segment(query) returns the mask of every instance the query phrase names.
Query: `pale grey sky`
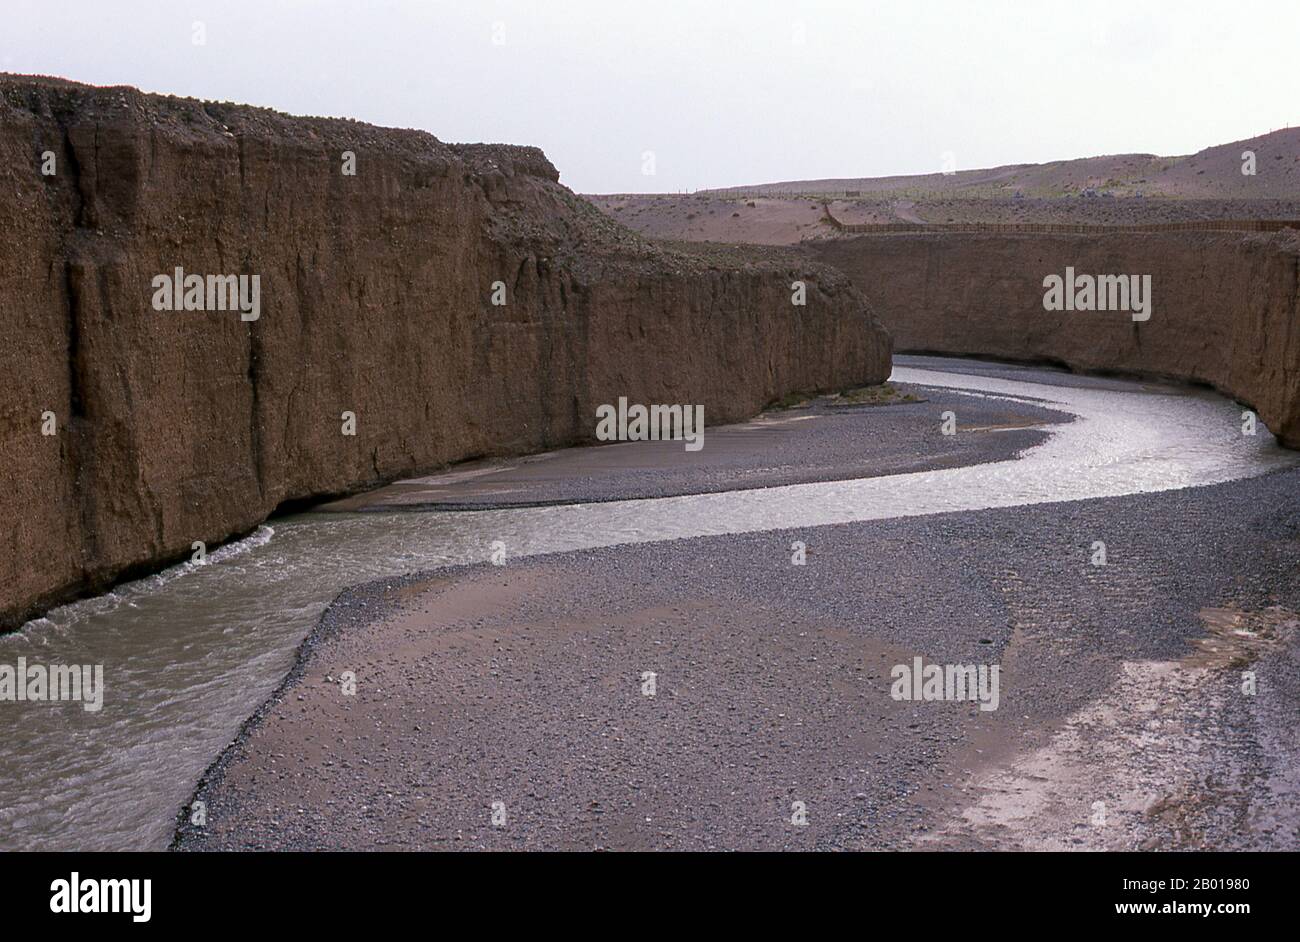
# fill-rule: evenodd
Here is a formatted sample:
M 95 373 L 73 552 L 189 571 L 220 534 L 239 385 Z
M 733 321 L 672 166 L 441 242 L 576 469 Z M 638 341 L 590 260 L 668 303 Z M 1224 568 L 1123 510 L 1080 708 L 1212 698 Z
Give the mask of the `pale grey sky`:
M 571 187 L 582 192 L 671 191 L 782 180 L 938 171 L 945 151 L 953 153 L 958 169 L 1120 152 L 1186 153 L 1300 122 L 1300 8 L 1294 0 L 1235 0 L 1224 2 L 892 0 L 218 0 L 0 0 L 0 70 L 50 74 L 95 84 L 129 84 L 151 91 L 263 105 L 292 113 L 355 117 L 378 124 L 426 129 L 445 141 L 500 141 L 541 145 Z M 643 153 L 653 151 L 655 176 L 643 174 Z M 195 21 L 204 24 L 206 44 L 194 45 Z

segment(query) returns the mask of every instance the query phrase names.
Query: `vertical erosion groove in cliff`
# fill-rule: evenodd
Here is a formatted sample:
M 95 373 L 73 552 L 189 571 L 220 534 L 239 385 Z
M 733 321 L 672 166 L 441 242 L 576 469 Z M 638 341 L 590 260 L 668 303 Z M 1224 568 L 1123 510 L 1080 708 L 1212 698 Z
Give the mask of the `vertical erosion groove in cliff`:
M 1300 448 L 1300 325 L 1297 321 L 1297 261 L 1300 257 L 1300 235 L 1291 230 L 1272 234 L 1175 232 L 1088 234 L 894 234 L 830 240 L 812 245 L 814 256 L 843 270 L 865 293 L 901 352 L 920 352 L 1059 363 L 1078 370 L 1146 375 L 1208 384 L 1252 407 L 1283 444 Z M 1064 275 L 1068 266 L 1080 275 L 1150 275 L 1152 311 L 1149 320 L 1137 321 L 1123 311 L 1049 311 L 1044 308 L 1044 278 Z
M 383 129 L 347 120 L 301 119 L 251 107 L 147 95 L 128 88 L 92 88 L 58 80 L 0 77 L 0 214 L 7 222 L 0 254 L 0 304 L 5 312 L 0 507 L 9 532 L 0 552 L 0 627 L 11 627 L 52 604 L 190 555 L 193 541 L 215 544 L 248 531 L 284 504 L 353 491 L 471 457 L 520 453 L 592 440 L 596 406 L 623 397 L 646 403 L 702 403 L 710 423 L 745 418 L 784 394 L 884 381 L 889 371 L 890 341 L 848 279 L 797 254 L 655 245 L 618 226 L 558 183 L 558 172 L 537 148 L 446 144 L 423 132 Z M 260 277 L 260 317 L 246 322 L 236 310 L 155 310 L 153 279 L 179 269 L 188 275 Z M 790 303 L 795 280 L 808 283 L 806 307 Z M 506 304 L 491 303 L 496 282 L 505 284 Z M 343 435 L 344 413 L 355 415 L 355 435 Z M 44 436 L 42 418 L 51 412 L 58 431 Z

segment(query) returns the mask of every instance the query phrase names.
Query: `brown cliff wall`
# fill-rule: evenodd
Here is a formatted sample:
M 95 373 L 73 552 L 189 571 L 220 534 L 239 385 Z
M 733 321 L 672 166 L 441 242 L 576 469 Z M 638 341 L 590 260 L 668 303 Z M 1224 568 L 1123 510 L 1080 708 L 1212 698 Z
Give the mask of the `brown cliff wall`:
M 913 234 L 865 236 L 812 244 L 814 257 L 840 267 L 861 287 L 893 338 L 897 352 L 926 352 L 1060 363 L 1079 370 L 1119 372 L 1204 382 L 1253 407 L 1284 444 L 1300 448 L 1300 292 L 1300 235 L 1285 232 L 1274 234 L 1173 233 L 1073 235 Z M 1149 321 L 1137 322 L 1120 312 L 1049 312 L 1044 309 L 1043 279 L 1050 274 L 1064 275 L 1067 265 L 1080 274 L 1151 274 L 1153 307 Z
M 293 118 L 257 109 L 32 79 L 0 78 L 0 310 L 6 332 L 0 352 L 0 520 L 0 626 L 11 626 L 56 602 L 189 555 L 193 540 L 213 544 L 250 530 L 285 502 L 345 493 L 476 456 L 529 452 L 592 439 L 596 404 L 618 400 L 703 403 L 709 423 L 741 419 L 787 393 L 883 381 L 889 372 L 889 340 L 846 278 L 795 255 L 687 251 L 653 246 L 604 217 L 557 182 L 558 173 L 536 148 L 447 145 L 422 132 L 382 129 L 350 121 Z M 188 273 L 261 275 L 261 317 L 245 323 L 236 312 L 156 312 L 151 281 L 178 266 Z M 790 281 L 809 280 L 807 307 L 790 305 Z M 58 434 L 41 436 L 41 416 L 48 410 L 57 417 Z M 507 283 L 508 305 L 491 305 L 491 284 Z M 356 437 L 340 434 L 345 410 L 357 415 Z M 343 151 L 356 154 L 356 176 L 341 173 Z M 46 150 L 58 160 L 54 177 L 39 173 Z

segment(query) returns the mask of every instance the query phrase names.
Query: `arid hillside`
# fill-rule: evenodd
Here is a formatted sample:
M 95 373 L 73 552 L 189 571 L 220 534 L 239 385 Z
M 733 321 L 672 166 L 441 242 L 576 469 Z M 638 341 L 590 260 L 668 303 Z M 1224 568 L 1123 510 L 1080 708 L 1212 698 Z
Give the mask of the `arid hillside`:
M 979 169 L 954 168 L 954 172 L 869 178 L 846 178 L 783 182 L 710 190 L 714 195 L 844 195 L 847 190 L 862 193 L 987 198 L 998 196 L 1052 197 L 1076 195 L 1090 188 L 1099 194 L 1187 199 L 1296 199 L 1300 192 L 1300 128 L 1287 128 L 1244 140 L 1208 147 L 1192 155 L 1165 157 L 1148 154 L 1125 154 Z M 1255 153 L 1255 174 L 1243 174 L 1243 153 Z
M 688 194 L 614 194 L 589 197 L 601 210 L 645 235 L 657 238 L 784 244 L 837 236 L 823 216 L 822 203 L 828 203 L 835 218 L 847 223 L 1043 223 L 1123 225 L 1229 219 L 1300 219 L 1300 127 L 1209 148 L 1181 158 L 1131 154 L 920 175 L 795 181 L 724 188 Z M 1245 152 L 1254 153 L 1253 174 L 1243 173 Z

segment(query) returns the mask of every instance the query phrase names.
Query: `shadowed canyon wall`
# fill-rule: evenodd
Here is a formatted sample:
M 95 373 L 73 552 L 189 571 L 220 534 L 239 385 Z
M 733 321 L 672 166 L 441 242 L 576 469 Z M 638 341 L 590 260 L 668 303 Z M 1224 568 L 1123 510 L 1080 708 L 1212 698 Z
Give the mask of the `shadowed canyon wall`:
M 591 440 L 600 403 L 703 403 L 709 424 L 742 419 L 791 391 L 817 391 L 883 381 L 889 373 L 890 343 L 847 278 L 792 254 L 652 246 L 565 189 L 542 152 L 532 148 L 445 145 L 424 132 L 382 129 L 351 121 L 290 118 L 270 111 L 47 80 L 0 77 L 0 300 L 6 336 L 0 347 L 0 512 L 7 534 L 0 548 L 0 627 L 11 627 L 48 606 L 190 555 L 194 540 L 213 545 L 252 529 L 283 503 L 345 493 L 473 457 L 529 452 Z M 237 311 L 155 311 L 153 279 L 180 266 L 186 273 L 259 275 L 261 317 L 245 322 Z M 807 280 L 807 306 L 791 304 L 791 281 Z M 492 305 L 493 283 L 504 282 L 506 305 Z M 344 412 L 355 414 L 355 436 L 342 435 Z M 342 173 L 345 151 L 355 155 L 355 176 Z
M 914 234 L 874 235 L 807 243 L 813 256 L 841 268 L 863 289 L 900 352 L 923 352 L 1059 363 L 1078 370 L 1126 373 L 1207 383 L 1253 408 L 1284 445 L 1300 448 L 1300 323 L 1297 319 L 1300 261 L 1300 234 L 1292 231 L 1273 234 L 1212 233 L 1016 234 Z M 1149 321 L 1135 321 L 1123 311 L 1045 311 L 1043 280 L 1050 274 L 1065 276 L 1067 265 L 1078 274 L 1151 275 L 1152 311 Z

